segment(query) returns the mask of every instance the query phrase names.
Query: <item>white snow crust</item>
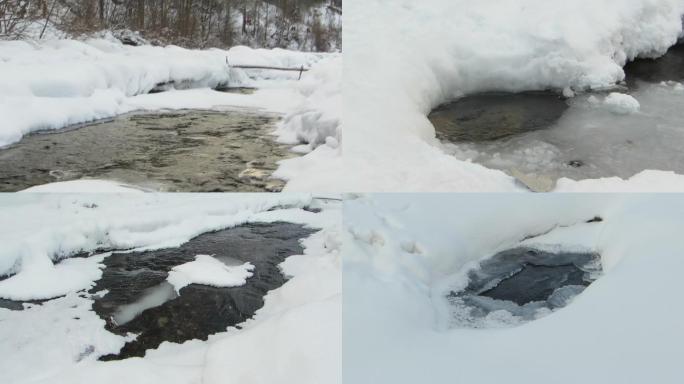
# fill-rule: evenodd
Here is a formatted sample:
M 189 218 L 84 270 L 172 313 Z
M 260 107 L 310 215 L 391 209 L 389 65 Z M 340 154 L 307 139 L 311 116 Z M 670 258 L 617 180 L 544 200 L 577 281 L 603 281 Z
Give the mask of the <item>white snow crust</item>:
M 608 109 L 615 113 L 620 114 L 630 114 L 638 112 L 640 108 L 640 105 L 637 99 L 632 96 L 622 93 L 612 92 L 605 98 L 603 102 Z
M 254 265 L 247 263 L 237 266 L 229 266 L 209 255 L 197 255 L 194 261 L 179 265 L 173 268 L 168 274 L 167 281 L 172 284 L 178 294 L 183 287 L 192 284 L 196 284 L 207 285 L 217 287 L 231 287 L 240 286 L 246 284 L 247 279 L 253 275 Z

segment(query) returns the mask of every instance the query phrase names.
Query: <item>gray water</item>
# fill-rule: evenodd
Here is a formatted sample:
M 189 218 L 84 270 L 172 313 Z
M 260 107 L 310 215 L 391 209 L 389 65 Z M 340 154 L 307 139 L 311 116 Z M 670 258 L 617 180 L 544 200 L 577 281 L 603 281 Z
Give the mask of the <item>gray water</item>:
M 278 161 L 294 156 L 288 147 L 275 142 L 272 132 L 279 116 L 260 112 L 236 109 L 224 111 L 210 111 L 192 110 L 124 115 L 110 120 L 77 126 L 71 129 L 27 135 L 18 143 L 0 150 L 0 192 L 12 192 L 47 183 L 87 178 L 109 179 L 149 189 L 173 192 L 257 192 L 281 190 L 285 182 L 271 178 Z

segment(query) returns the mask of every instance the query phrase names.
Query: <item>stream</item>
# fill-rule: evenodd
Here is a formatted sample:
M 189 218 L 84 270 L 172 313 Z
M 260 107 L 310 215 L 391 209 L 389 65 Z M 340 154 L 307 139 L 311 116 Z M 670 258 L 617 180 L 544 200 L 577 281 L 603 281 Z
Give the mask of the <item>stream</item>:
M 168 192 L 275 192 L 283 189 L 284 181 L 270 178 L 279 161 L 294 156 L 287 146 L 277 143 L 271 134 L 279 118 L 277 115 L 246 109 L 231 109 L 222 111 L 188 110 L 129 114 L 106 120 L 80 125 L 57 131 L 47 131 L 27 135 L 19 142 L 0 150 L 0 192 L 12 192 L 47 183 L 92 178 L 113 180 L 145 189 Z

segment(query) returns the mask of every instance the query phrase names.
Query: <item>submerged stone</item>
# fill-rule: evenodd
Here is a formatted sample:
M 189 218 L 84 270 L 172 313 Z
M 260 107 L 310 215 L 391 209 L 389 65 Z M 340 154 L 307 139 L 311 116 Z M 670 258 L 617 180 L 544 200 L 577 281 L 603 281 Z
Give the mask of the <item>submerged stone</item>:
M 506 312 L 514 322 L 530 321 L 547 312 L 557 309 L 566 305 L 587 286 L 593 282 L 601 271 L 600 256 L 594 253 L 579 253 L 565 252 L 555 253 L 524 247 L 501 252 L 486 260 L 468 274 L 469 284 L 463 291 L 450 293 L 448 299 L 456 308 L 457 315 L 463 324 L 469 324 L 476 327 L 482 324 L 483 320 L 496 313 L 500 316 L 502 311 Z
M 252 316 L 264 304 L 263 297 L 268 291 L 280 287 L 286 280 L 277 266 L 289 256 L 303 252 L 299 241 L 315 231 L 301 225 L 281 222 L 265 224 L 247 224 L 225 230 L 203 234 L 176 248 L 143 252 L 115 253 L 104 260 L 105 268 L 102 276 L 90 293 L 106 290 L 106 294 L 94 300 L 93 309 L 106 321 L 108 330 L 118 334 L 134 333 L 138 335 L 134 341 L 128 342 L 117 355 L 103 356 L 103 360 L 121 359 L 134 356 L 144 356 L 146 350 L 157 347 L 164 341 L 179 343 L 193 339 L 206 340 L 209 335 L 224 331 L 230 326 L 241 323 Z M 193 261 L 197 254 L 215 255 L 217 259 L 228 258 L 227 262 L 249 262 L 255 266 L 254 273 L 243 286 L 223 288 L 192 284 L 181 289 L 178 296 L 172 289 L 165 289 L 168 272 L 175 266 Z
M 528 132 L 547 128 L 554 124 L 563 114 L 568 107 L 566 101 L 555 92 L 538 92 L 508 93 L 495 92 L 471 95 L 440 106 L 433 110 L 428 117 L 434 126 L 438 139 L 450 142 L 478 142 L 498 140 Z
M 568 162 L 568 165 L 574 168 L 579 168 L 585 165 L 583 161 L 581 160 L 572 160 Z

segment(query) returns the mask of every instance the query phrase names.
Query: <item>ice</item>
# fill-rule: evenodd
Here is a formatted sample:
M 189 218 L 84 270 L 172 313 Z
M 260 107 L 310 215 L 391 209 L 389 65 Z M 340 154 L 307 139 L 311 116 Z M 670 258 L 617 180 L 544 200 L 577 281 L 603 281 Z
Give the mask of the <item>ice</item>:
M 444 150 L 460 159 L 480 163 L 488 167 L 503 170 L 512 175 L 525 180 L 527 185 L 542 185 L 541 190 L 552 190 L 557 179 L 564 178 L 576 180 L 610 177 L 630 178 L 646 170 L 674 171 L 678 174 L 684 174 L 684 157 L 679 149 L 684 143 L 684 116 L 679 111 L 684 95 L 676 86 L 680 83 L 657 84 L 643 83 L 630 95 L 612 93 L 606 97 L 590 95 L 579 95 L 569 101 L 570 107 L 557 123 L 546 129 L 527 133 L 510 139 L 481 143 L 445 144 Z M 612 104 L 607 100 L 617 100 L 624 104 Z M 662 173 L 661 178 L 668 178 L 667 174 Z M 676 185 L 670 182 L 668 189 Z
M 464 289 L 456 288 L 447 295 L 452 319 L 450 323 L 452 327 L 484 328 L 517 325 L 543 317 L 565 306 L 599 276 L 601 271 L 600 255 L 590 252 L 585 253 L 556 250 L 549 252 L 539 248 L 518 247 L 500 252 L 482 261 L 474 268 L 468 272 L 468 284 Z M 555 229 L 548 233 L 556 233 Z
M 229 266 L 209 255 L 197 255 L 194 261 L 174 267 L 169 273 L 167 280 L 174 288 L 177 293 L 180 294 L 180 290 L 184 287 L 191 284 L 199 284 L 217 287 L 231 287 L 244 285 L 247 279 L 253 275 L 254 265 L 247 263 L 237 266 Z

